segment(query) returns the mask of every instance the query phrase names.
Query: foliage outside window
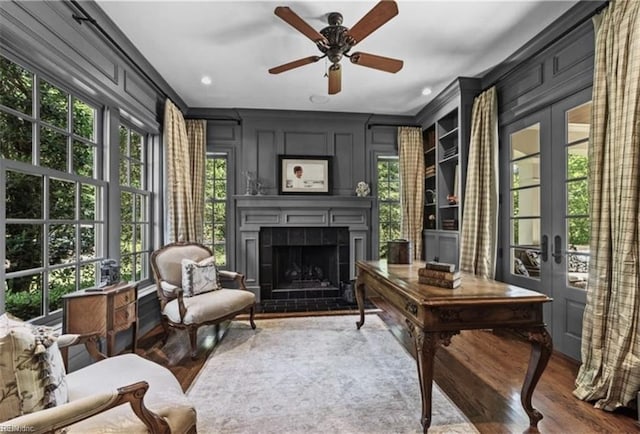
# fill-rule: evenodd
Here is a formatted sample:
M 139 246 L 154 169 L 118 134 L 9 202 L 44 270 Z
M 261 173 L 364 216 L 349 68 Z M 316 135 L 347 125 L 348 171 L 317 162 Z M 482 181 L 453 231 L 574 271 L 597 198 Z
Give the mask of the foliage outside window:
M 387 258 L 387 242 L 399 238 L 401 234 L 401 217 L 400 192 L 399 161 L 397 157 L 379 157 L 377 161 L 377 190 L 379 225 L 379 258 Z
M 147 141 L 145 135 L 121 124 L 119 131 L 120 166 L 119 171 L 120 197 L 121 210 L 120 219 L 121 224 L 120 241 L 120 266 L 121 278 L 126 281 L 139 281 L 149 277 L 150 233 L 149 209 L 151 196 L 150 191 L 146 189 L 148 176 L 147 151 Z
M 24 319 L 47 318 L 61 308 L 61 295 L 97 284 L 98 266 L 102 250 L 101 241 L 104 225 L 101 202 L 105 195 L 105 184 L 95 177 L 96 157 L 103 147 L 98 138 L 100 119 L 97 108 L 5 58 L 0 56 L 0 184 L 0 191 L 4 192 L 5 214 L 0 216 L 5 234 L 3 249 L 4 268 L 0 273 L 4 278 L 4 310 Z
M 216 265 L 223 266 L 227 264 L 227 229 L 226 216 L 228 191 L 227 186 L 228 162 L 226 154 L 219 154 L 211 153 L 207 155 L 205 174 L 206 178 L 205 185 L 205 204 L 204 227 L 204 244 L 211 248 L 214 254 Z

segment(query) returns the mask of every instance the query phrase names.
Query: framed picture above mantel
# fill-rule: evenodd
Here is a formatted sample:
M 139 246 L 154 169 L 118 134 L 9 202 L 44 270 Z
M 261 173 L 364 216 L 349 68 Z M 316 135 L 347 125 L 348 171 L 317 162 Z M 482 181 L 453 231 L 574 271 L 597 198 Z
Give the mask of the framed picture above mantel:
M 309 194 L 326 195 L 331 195 L 332 179 L 332 156 L 327 156 L 278 155 L 278 193 L 283 195 L 286 194 L 305 195 Z

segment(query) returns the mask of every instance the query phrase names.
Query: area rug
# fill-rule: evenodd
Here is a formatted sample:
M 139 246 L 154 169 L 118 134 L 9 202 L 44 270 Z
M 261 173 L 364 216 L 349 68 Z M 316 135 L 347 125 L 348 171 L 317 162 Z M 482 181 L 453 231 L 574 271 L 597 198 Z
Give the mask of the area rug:
M 272 319 L 256 321 L 256 330 L 241 322 L 233 322 L 222 341 L 212 353 L 187 393 L 197 409 L 198 433 L 420 433 L 421 401 L 415 361 L 396 340 L 377 315 L 367 315 L 365 324 L 361 330 L 355 328 L 356 315 Z M 436 433 L 470 433 L 479 432 L 434 383 L 432 425 L 429 431 Z

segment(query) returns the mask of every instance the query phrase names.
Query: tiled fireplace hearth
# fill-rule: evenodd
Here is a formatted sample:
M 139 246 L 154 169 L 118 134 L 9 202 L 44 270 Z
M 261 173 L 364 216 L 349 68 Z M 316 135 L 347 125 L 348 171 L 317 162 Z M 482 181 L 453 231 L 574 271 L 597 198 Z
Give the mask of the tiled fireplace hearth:
M 340 283 L 355 279 L 355 261 L 369 258 L 370 221 L 372 202 L 371 198 L 332 196 L 235 196 L 235 202 L 238 218 L 238 232 L 236 257 L 237 269 L 245 275 L 247 286 L 259 300 L 334 297 L 340 296 Z

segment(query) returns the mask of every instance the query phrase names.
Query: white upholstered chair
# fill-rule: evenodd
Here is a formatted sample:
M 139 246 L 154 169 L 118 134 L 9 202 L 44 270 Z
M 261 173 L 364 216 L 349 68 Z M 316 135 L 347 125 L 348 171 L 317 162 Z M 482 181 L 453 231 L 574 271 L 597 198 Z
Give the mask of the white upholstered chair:
M 200 244 L 191 242 L 176 242 L 167 245 L 153 252 L 151 256 L 151 264 L 155 276 L 163 326 L 167 337 L 170 328 L 186 329 L 189 335 L 191 350 L 191 357 L 195 358 L 197 354 L 197 331 L 200 326 L 219 323 L 223 321 L 232 319 L 240 313 L 248 313 L 251 326 L 255 330 L 254 316 L 256 300 L 254 294 L 246 289 L 243 275 L 232 271 L 218 270 L 218 274 L 222 288 L 187 297 L 183 288 L 182 263 L 184 258 L 197 262 L 213 256 L 210 249 Z M 227 282 L 231 281 L 232 285 L 226 286 Z
M 126 354 L 108 358 L 96 350 L 99 335 L 62 335 L 57 340 L 57 346 L 50 348 L 56 352 L 69 345 L 84 343 L 92 357 L 99 361 L 63 376 L 68 399 L 55 406 L 20 415 L 0 423 L 0 432 L 22 433 L 27 432 L 35 434 L 61 432 L 69 434 L 104 433 L 143 434 L 196 434 L 196 411 L 184 394 L 175 376 L 166 368 L 135 354 Z M 32 346 L 21 352 L 21 358 L 33 350 Z M 62 362 L 60 355 L 55 356 Z

